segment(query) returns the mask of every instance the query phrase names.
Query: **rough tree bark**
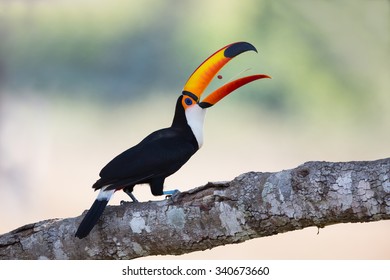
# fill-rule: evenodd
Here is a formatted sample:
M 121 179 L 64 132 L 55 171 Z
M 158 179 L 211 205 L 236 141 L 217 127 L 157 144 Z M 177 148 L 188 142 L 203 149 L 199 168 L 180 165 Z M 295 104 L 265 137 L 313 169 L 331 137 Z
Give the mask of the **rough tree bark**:
M 390 218 L 390 158 L 375 161 L 334 163 L 326 162 L 309 162 L 295 168 L 274 173 L 249 172 L 241 175 L 229 182 L 211 183 L 177 195 L 170 199 L 140 203 L 124 203 L 119 206 L 111 206 L 107 207 L 100 221 L 87 238 L 80 240 L 73 236 L 82 217 L 46 220 L 21 227 L 0 237 L 0 259 L 131 259 L 151 255 L 177 255 L 211 248 L 221 245 L 242 242 L 246 240 L 304 228 L 311 226 L 322 227 L 337 223 L 377 221 Z

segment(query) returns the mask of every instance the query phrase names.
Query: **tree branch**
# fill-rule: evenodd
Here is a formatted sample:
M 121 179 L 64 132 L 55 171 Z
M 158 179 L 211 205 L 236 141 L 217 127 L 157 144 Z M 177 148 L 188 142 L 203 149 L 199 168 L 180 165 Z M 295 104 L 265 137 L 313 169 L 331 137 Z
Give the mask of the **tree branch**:
M 335 163 L 325 162 L 309 162 L 290 170 L 271 173 L 250 172 L 239 176 L 230 182 L 211 183 L 179 194 L 170 199 L 137 203 L 124 203 L 119 206 L 111 206 L 107 207 L 100 221 L 87 238 L 80 240 L 73 236 L 82 217 L 47 220 L 24 226 L 0 236 L 0 259 L 130 259 L 152 255 L 177 255 L 207 249 L 226 244 L 237 243 L 254 238 L 267 236 L 312 226 L 323 227 L 331 224 L 353 222 L 366 222 L 390 219 L 390 158 L 375 161 Z

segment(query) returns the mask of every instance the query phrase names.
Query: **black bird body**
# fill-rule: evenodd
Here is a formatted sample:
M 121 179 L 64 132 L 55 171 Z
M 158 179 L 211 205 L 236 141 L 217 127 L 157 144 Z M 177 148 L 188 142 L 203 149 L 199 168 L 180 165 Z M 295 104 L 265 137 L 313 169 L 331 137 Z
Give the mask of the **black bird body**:
M 199 145 L 190 127 L 185 120 L 185 113 L 181 106 L 182 96 L 180 96 L 178 100 L 175 112 L 175 117 L 171 127 L 158 130 L 150 134 L 138 144 L 120 154 L 112 160 L 103 168 L 99 174 L 101 178 L 92 187 L 98 189 L 107 186 L 105 190 L 116 190 L 126 188 L 129 192 L 137 184 L 150 184 L 152 195 L 163 195 L 163 186 L 165 178 L 174 173 L 182 167 L 199 148 Z
M 210 94 L 201 103 L 200 98 L 205 89 L 220 69 L 235 56 L 250 50 L 256 51 L 254 46 L 245 42 L 237 42 L 229 45 L 221 49 L 209 57 L 195 70 L 186 83 L 180 96 L 177 100 L 173 121 L 170 127 L 158 130 L 149 135 L 136 145 L 113 158 L 100 172 L 100 177 L 93 186 L 94 190 L 99 190 L 99 194 L 80 224 L 75 235 L 79 238 L 83 238 L 87 236 L 99 219 L 112 195 L 118 190 L 122 190 L 130 196 L 134 202 L 138 202 L 132 193 L 135 184 L 149 184 L 152 194 L 156 196 L 165 195 L 174 195 L 177 191 L 164 191 L 164 180 L 181 168 L 203 144 L 203 126 L 206 109 L 212 106 L 231 92 L 240 87 L 255 80 L 270 77 L 262 74 L 245 77 L 229 82 Z

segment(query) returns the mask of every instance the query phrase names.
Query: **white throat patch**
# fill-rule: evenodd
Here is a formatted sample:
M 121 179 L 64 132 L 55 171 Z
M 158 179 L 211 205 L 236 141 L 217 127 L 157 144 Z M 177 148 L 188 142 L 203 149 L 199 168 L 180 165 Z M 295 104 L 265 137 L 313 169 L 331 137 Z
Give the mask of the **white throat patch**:
M 188 125 L 190 126 L 194 135 L 195 136 L 198 143 L 199 148 L 201 148 L 203 144 L 203 128 L 206 109 L 201 108 L 198 104 L 195 104 L 185 110 L 185 113 Z

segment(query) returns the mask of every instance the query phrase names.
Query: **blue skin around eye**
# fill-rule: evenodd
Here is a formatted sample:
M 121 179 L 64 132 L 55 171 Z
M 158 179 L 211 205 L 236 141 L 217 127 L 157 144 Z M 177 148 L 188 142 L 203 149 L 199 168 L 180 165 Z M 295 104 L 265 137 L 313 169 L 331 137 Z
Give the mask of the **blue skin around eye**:
M 188 98 L 187 99 L 186 97 L 185 102 L 187 105 L 191 105 L 192 104 L 192 100 Z

